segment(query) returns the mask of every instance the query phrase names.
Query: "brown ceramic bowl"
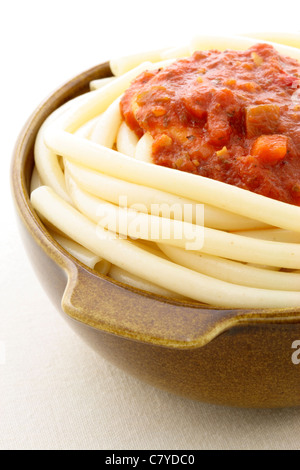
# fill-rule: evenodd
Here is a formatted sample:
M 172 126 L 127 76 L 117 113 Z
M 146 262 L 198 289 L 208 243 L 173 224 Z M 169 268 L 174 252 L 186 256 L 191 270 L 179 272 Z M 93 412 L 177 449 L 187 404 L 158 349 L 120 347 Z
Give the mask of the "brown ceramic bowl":
M 105 63 L 85 72 L 67 83 L 42 103 L 30 118 L 22 131 L 15 148 L 12 169 L 12 183 L 14 196 L 25 246 L 40 280 L 51 298 L 64 317 L 83 339 L 113 363 L 137 377 L 162 389 L 197 400 L 218 404 L 251 407 L 280 407 L 300 405 L 300 365 L 292 363 L 292 343 L 300 338 L 300 309 L 262 310 L 223 310 L 192 303 L 170 300 L 120 284 L 84 266 L 65 251 L 50 235 L 35 213 L 29 201 L 28 191 L 33 165 L 33 146 L 38 129 L 47 116 L 66 101 L 88 90 L 88 81 L 111 75 L 109 65 Z

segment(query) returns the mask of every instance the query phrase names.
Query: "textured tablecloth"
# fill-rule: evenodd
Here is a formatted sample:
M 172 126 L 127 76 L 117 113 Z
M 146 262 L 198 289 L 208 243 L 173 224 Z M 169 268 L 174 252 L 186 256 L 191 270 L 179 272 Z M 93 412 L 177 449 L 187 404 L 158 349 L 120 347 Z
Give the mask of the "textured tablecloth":
M 160 34 L 164 43 L 182 42 L 200 24 L 220 26 L 226 14 L 229 22 L 224 27 L 230 29 L 230 9 L 239 2 L 220 3 L 216 25 L 212 5 L 194 15 L 193 8 L 199 8 L 199 2 L 185 2 L 185 10 L 171 2 L 164 2 L 162 16 L 157 16 L 161 2 L 154 1 L 147 5 L 147 25 L 139 16 L 140 2 L 111 2 L 107 5 L 91 0 L 80 2 L 63 0 L 59 2 L 17 1 L 13 0 L 0 7 L 2 55 L 6 68 L 0 93 L 1 141 L 2 170 L 1 175 L 0 295 L 0 449 L 259 449 L 300 449 L 300 409 L 273 410 L 248 410 L 227 408 L 203 404 L 177 397 L 144 384 L 121 371 L 97 355 L 78 338 L 54 309 L 38 282 L 21 245 L 11 202 L 8 179 L 9 159 L 15 138 L 27 117 L 44 96 L 73 75 L 126 49 L 133 49 L 138 40 L 140 47 L 158 46 Z M 257 31 L 267 22 L 261 2 L 254 1 L 246 19 L 239 13 L 244 28 L 250 30 L 255 19 Z M 267 25 L 270 31 L 288 19 L 290 23 L 298 21 L 298 16 L 287 15 L 273 3 L 272 17 Z M 175 28 L 167 13 L 171 4 L 175 25 L 183 18 L 180 28 Z M 123 22 L 124 17 L 130 22 L 130 27 Z M 261 19 L 256 13 L 260 4 Z M 170 30 L 165 30 L 167 17 Z

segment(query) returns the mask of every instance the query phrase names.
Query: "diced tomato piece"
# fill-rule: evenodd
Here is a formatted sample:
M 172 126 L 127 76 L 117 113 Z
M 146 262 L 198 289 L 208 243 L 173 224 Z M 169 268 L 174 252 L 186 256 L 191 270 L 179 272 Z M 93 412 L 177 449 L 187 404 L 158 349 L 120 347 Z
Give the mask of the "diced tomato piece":
M 155 154 L 158 150 L 159 151 L 164 147 L 170 147 L 172 144 L 172 138 L 165 134 L 160 134 L 162 135 L 157 136 L 154 141 L 152 146 L 152 150 Z
M 263 105 L 251 106 L 246 108 L 246 125 L 247 137 L 251 138 L 257 136 L 264 134 L 273 134 L 276 130 L 279 122 L 280 114 L 280 109 L 278 105 L 274 104 L 261 104 Z
M 284 158 L 287 152 L 287 136 L 281 135 L 273 134 L 275 135 L 263 135 L 257 138 L 254 143 L 251 150 L 251 155 L 255 156 L 261 161 L 265 163 L 275 164 L 280 161 Z

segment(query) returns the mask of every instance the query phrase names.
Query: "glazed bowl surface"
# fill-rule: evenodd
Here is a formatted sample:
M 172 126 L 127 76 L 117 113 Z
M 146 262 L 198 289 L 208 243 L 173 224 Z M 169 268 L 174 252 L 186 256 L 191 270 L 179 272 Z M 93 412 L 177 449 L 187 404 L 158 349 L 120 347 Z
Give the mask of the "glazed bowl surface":
M 39 278 L 50 298 L 73 329 L 92 347 L 113 363 L 137 377 L 159 388 L 193 399 L 217 404 L 248 407 L 283 407 L 300 405 L 300 366 L 293 361 L 293 345 L 300 340 L 300 306 L 296 309 L 221 309 L 190 302 L 172 300 L 129 287 L 100 274 L 85 266 L 68 254 L 52 237 L 34 211 L 29 200 L 29 186 L 34 163 L 33 151 L 35 139 L 39 128 L 48 115 L 65 102 L 89 90 L 89 81 L 112 75 L 108 64 L 103 63 L 79 75 L 50 95 L 34 112 L 25 125 L 16 143 L 12 165 L 12 189 L 24 244 Z

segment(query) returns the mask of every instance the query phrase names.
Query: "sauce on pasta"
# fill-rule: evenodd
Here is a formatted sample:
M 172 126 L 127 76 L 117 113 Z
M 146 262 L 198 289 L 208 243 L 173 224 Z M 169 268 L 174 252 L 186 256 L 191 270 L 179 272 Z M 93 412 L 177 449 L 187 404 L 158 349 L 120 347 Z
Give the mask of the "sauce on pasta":
M 300 307 L 300 207 L 294 195 L 291 204 L 245 190 L 243 185 L 256 179 L 247 168 L 247 162 L 265 181 L 264 192 L 278 198 L 269 188 L 279 189 L 282 201 L 297 192 L 295 188 L 299 181 L 298 97 L 298 62 L 279 56 L 271 46 L 255 46 L 245 52 L 218 52 L 213 49 L 223 49 L 223 39 L 211 38 L 210 52 L 196 53 L 190 58 L 178 61 L 178 57 L 190 57 L 191 51 L 207 49 L 206 39 L 200 39 L 186 47 L 157 54 L 154 63 L 149 61 L 149 54 L 139 56 L 139 65 L 130 57 L 115 61 L 116 77 L 104 80 L 95 91 L 77 97 L 56 110 L 43 123 L 37 135 L 34 151 L 36 165 L 31 183 L 31 202 L 57 241 L 81 262 L 115 280 L 165 297 L 188 298 L 199 302 L 224 308 L 275 308 Z M 253 46 L 253 40 L 232 37 L 229 48 Z M 280 53 L 300 59 L 299 49 L 279 46 Z M 201 176 L 201 168 L 207 172 L 217 172 L 215 179 Z M 203 90 L 203 102 L 196 101 L 198 90 Z M 199 207 L 203 217 L 197 217 Z M 173 167 L 186 171 L 173 171 Z
M 227 50 L 223 52 L 215 50 L 195 52 L 191 57 L 177 61 L 163 69 L 145 71 L 133 82 L 121 101 L 121 113 L 128 126 L 140 137 L 147 131 L 153 137 L 152 158 L 156 164 L 200 175 L 240 187 L 265 196 L 295 205 L 300 205 L 300 66 L 298 61 L 280 55 L 271 45 L 258 44 L 245 51 Z

